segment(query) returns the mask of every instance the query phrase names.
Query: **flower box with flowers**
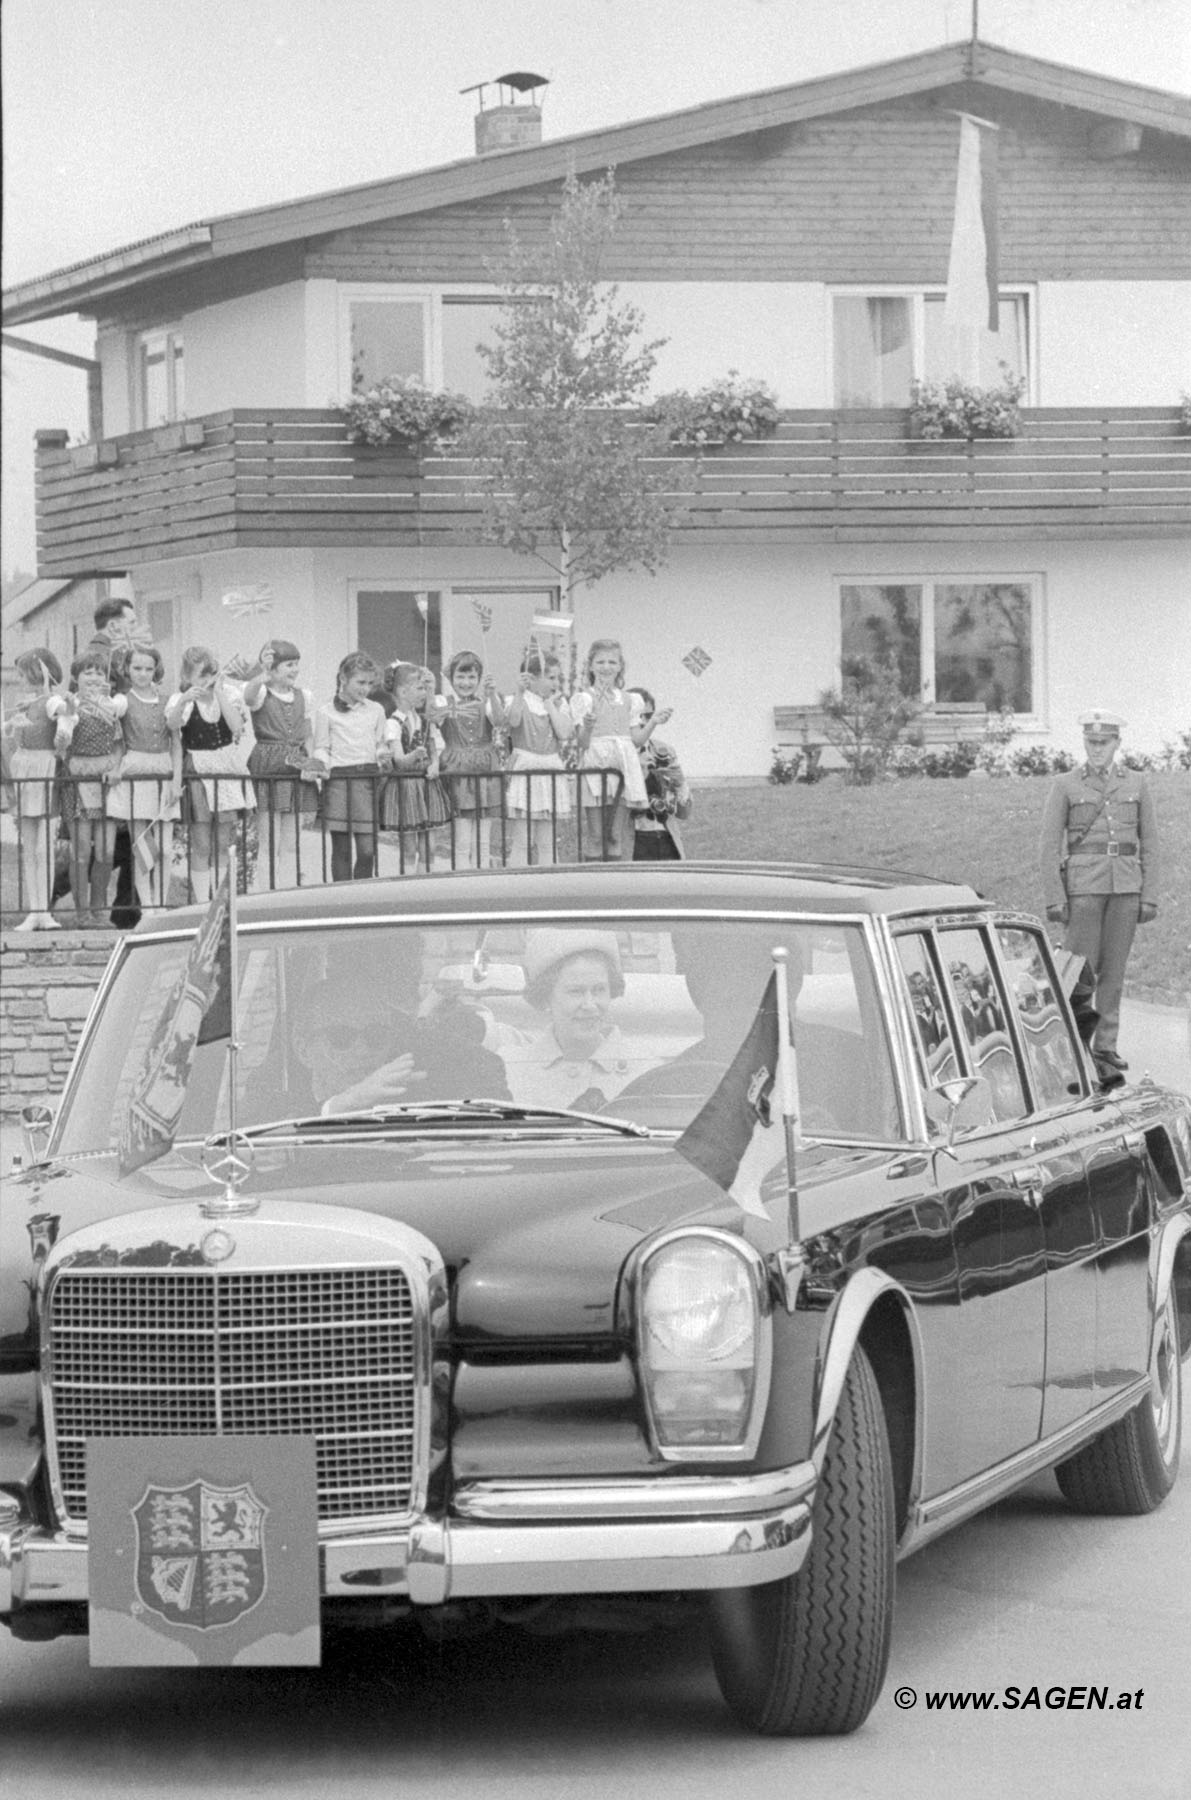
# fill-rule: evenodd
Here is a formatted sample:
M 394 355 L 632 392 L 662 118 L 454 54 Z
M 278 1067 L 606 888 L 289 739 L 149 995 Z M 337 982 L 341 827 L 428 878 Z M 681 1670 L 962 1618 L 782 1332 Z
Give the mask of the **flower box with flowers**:
M 910 439 L 936 444 L 943 441 L 1012 440 L 1021 435 L 1020 401 L 1025 389 L 1025 378 L 1017 378 L 1002 364 L 1004 378 L 1001 386 L 985 388 L 966 383 L 954 377 L 943 383 L 918 380 L 911 384 Z
M 473 410 L 470 402 L 461 394 L 430 388 L 416 378 L 389 377 L 356 394 L 336 408 L 346 418 L 348 442 L 366 447 L 407 449 L 413 455 L 442 450 L 455 441 L 469 422 Z
M 727 377 L 695 391 L 679 389 L 658 396 L 642 413 L 643 422 L 660 427 L 673 448 L 701 451 L 774 433 L 779 417 L 776 395 L 763 383 L 742 381 L 733 369 Z

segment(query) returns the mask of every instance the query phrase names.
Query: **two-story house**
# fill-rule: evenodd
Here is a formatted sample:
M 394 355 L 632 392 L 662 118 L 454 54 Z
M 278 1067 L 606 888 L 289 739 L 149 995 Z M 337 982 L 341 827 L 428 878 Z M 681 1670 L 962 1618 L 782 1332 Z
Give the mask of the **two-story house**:
M 689 495 L 659 575 L 615 574 L 578 597 L 577 638 L 622 637 L 631 673 L 675 708 L 674 734 L 694 775 L 759 776 L 769 764 L 777 705 L 810 701 L 835 678 L 841 651 L 889 643 L 925 702 L 1011 704 L 1025 732 L 1073 746 L 1079 710 L 1095 702 L 1120 709 L 1149 746 L 1187 724 L 1191 653 L 1191 441 L 1178 401 L 1191 384 L 1191 101 L 973 42 L 557 141 L 541 141 L 539 109 L 521 104 L 480 113 L 475 157 L 411 175 L 199 222 L 24 284 L 4 297 L 6 325 L 75 312 L 96 319 L 103 435 L 76 449 L 50 431 L 39 442 L 39 575 L 126 575 L 173 669 L 186 642 L 249 655 L 272 632 L 295 639 L 315 688 L 328 692 L 336 662 L 349 647 L 434 661 L 482 640 L 493 675 L 509 685 L 532 612 L 551 603 L 550 572 L 485 542 L 457 463 L 350 446 L 333 403 L 381 374 L 410 373 L 478 396 L 497 297 L 488 269 L 510 218 L 525 241 L 544 229 L 568 171 L 597 175 L 612 165 L 627 208 L 604 270 L 662 338 L 657 387 L 696 386 L 732 370 L 770 382 L 784 411 L 775 437 L 672 460 L 673 488 Z M 907 405 L 914 376 L 946 376 L 941 321 L 955 194 L 960 110 L 998 125 L 1000 330 L 987 338 L 986 375 L 1002 360 L 1026 381 L 1024 435 L 1012 441 L 932 444 L 909 439 Z

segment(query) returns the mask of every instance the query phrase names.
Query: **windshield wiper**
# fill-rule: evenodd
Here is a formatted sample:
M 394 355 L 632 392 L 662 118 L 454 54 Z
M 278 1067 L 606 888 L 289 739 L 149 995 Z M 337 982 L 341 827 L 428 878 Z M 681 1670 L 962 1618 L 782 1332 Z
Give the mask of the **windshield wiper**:
M 497 1099 L 478 1098 L 443 1101 L 396 1102 L 342 1113 L 309 1115 L 239 1128 L 240 1134 L 250 1139 L 288 1131 L 347 1128 L 398 1122 L 445 1122 L 461 1118 L 521 1123 L 540 1119 L 580 1123 L 617 1134 L 646 1139 L 667 1138 L 673 1135 L 615 1117 L 544 1106 L 524 1106 Z

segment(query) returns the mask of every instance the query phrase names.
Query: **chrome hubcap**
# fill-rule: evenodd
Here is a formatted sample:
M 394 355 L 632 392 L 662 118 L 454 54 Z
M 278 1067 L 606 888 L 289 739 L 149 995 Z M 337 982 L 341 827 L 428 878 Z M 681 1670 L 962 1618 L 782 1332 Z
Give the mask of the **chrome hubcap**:
M 1164 1309 L 1158 1332 L 1151 1371 L 1151 1402 L 1158 1441 L 1164 1463 L 1170 1464 L 1177 1443 L 1180 1411 L 1180 1368 L 1174 1293 L 1172 1289 Z

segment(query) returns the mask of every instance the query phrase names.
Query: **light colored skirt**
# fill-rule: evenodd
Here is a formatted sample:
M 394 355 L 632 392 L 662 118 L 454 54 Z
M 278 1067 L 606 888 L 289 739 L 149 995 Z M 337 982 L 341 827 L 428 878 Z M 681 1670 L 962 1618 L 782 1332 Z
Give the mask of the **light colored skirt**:
M 252 783 L 244 777 L 247 767 L 244 750 L 236 743 L 215 749 L 186 751 L 183 770 L 189 778 L 186 783 L 186 817 L 190 823 L 209 823 L 213 817 L 236 811 L 251 810 L 256 806 Z
M 17 790 L 20 819 L 30 819 L 56 816 L 55 779 L 58 772 L 58 762 L 53 750 L 17 747 L 11 751 L 10 771 L 13 779 L 22 782 Z
M 157 752 L 134 750 L 126 753 L 121 764 L 121 781 L 109 789 L 107 806 L 109 817 L 127 821 L 176 820 L 181 813 L 177 802 L 164 807 L 164 792 L 173 774 L 173 760 L 170 751 Z
M 647 808 L 648 798 L 638 750 L 628 737 L 593 737 L 583 756 L 584 766 L 619 771 L 623 778 L 622 796 L 630 808 Z M 605 784 L 596 776 L 586 776 L 584 784 L 587 794 L 586 805 L 600 805 L 607 793 L 608 802 L 612 801 L 612 783 Z
M 569 816 L 572 810 L 571 794 L 572 778 L 557 753 L 538 753 L 515 747 L 511 756 L 507 786 L 507 811 L 510 816 L 557 817 Z M 557 771 L 555 779 L 543 775 L 523 778 L 521 771 Z

